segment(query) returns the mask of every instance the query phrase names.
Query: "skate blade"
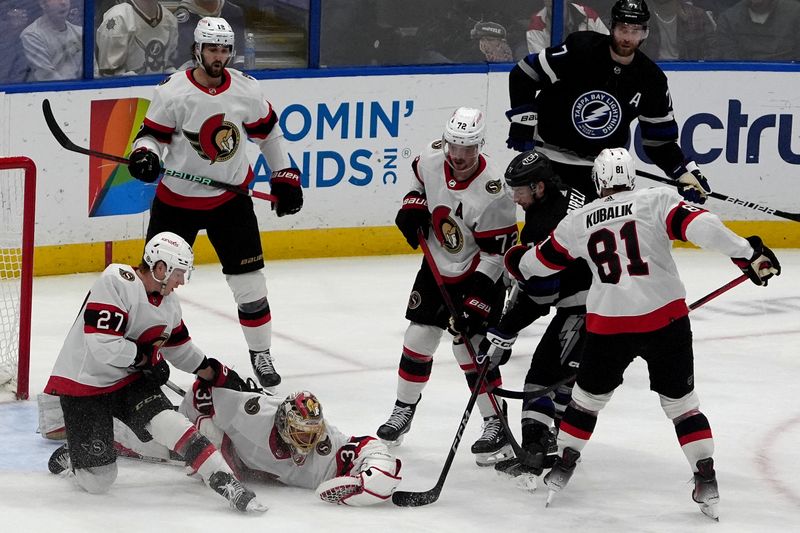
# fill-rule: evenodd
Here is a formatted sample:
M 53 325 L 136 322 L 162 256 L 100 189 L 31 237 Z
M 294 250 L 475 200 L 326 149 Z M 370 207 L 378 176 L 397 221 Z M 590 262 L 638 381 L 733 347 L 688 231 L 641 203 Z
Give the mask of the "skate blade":
M 545 507 L 548 508 L 551 504 L 555 495 L 558 491 L 551 489 L 549 489 L 547 498 L 545 503 Z
M 703 514 L 718 522 L 719 520 L 719 512 L 717 503 L 713 503 L 709 504 L 699 504 L 700 509 Z
M 515 457 L 511 446 L 507 444 L 503 447 L 493 452 L 474 454 L 477 466 L 482 467 L 488 467 L 493 466 L 501 461 Z
M 262 387 L 262 390 L 265 395 L 270 396 L 275 396 L 279 385 L 274 385 L 276 386 L 268 387 Z
M 398 439 L 394 440 L 388 440 L 380 438 L 378 439 L 386 445 L 386 446 L 390 448 L 394 448 L 400 446 L 404 440 L 405 434 L 398 436 Z
M 262 513 L 268 511 L 268 507 L 257 500 L 257 499 L 253 498 L 247 505 L 246 512 L 257 512 Z

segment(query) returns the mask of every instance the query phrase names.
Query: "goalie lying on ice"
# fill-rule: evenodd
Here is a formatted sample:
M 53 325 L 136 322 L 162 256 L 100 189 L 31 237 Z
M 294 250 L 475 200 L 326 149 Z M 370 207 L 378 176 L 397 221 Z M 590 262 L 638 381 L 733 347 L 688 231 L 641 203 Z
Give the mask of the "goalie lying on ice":
M 321 499 L 328 502 L 353 506 L 367 506 L 388 500 L 400 481 L 401 462 L 391 454 L 383 443 L 372 437 L 347 436 L 325 422 L 320 402 L 312 393 L 305 391 L 295 393 L 282 400 L 257 392 L 241 392 L 223 388 L 207 389 L 196 383 L 192 393 L 185 396 L 179 411 L 193 421 L 201 433 L 218 446 L 226 460 L 237 474 L 250 479 L 275 479 L 287 485 L 314 489 Z

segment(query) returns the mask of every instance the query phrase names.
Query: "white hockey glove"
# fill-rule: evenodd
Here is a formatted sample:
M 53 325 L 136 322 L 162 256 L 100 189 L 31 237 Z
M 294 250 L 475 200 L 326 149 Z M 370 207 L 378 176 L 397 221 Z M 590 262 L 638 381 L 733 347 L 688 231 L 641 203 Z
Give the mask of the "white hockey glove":
M 389 499 L 403 477 L 399 475 L 401 468 L 401 462 L 389 453 L 385 445 L 378 440 L 371 441 L 361 450 L 361 454 L 365 454 L 363 460 L 355 464 L 351 471 L 351 475 L 339 476 L 323 482 L 316 489 L 318 496 L 324 501 L 336 504 L 352 506 L 367 506 L 384 502 Z

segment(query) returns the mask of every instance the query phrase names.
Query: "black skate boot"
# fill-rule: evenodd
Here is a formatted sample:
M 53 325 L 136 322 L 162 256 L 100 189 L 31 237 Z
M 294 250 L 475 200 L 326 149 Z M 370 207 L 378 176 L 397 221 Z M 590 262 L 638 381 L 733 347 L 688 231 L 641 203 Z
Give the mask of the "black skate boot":
M 415 404 L 409 404 L 396 400 L 393 410 L 388 420 L 377 429 L 377 436 L 389 446 L 396 446 L 401 444 L 404 436 L 410 429 L 417 405 L 421 399 L 421 395 Z
M 264 512 L 269 509 L 259 502 L 256 498 L 255 494 L 244 486 L 230 473 L 222 471 L 218 471 L 211 475 L 208 482 L 209 486 L 216 492 L 228 500 L 231 507 L 243 512 L 253 511 Z
M 72 470 L 68 447 L 64 444 L 55 450 L 52 454 L 48 462 L 48 469 L 52 474 L 61 475 L 68 475 Z
M 567 447 L 556 460 L 551 470 L 544 478 L 544 483 L 549 489 L 546 506 L 549 506 L 555 493 L 559 492 L 564 489 L 572 476 L 574 472 L 577 462 L 580 457 L 580 452 L 568 447 Z
M 513 456 L 512 448 L 508 442 L 502 423 L 497 415 L 484 418 L 482 429 L 482 435 L 473 444 L 470 451 L 475 455 L 476 465 L 483 467 L 492 466 L 502 460 L 512 458 Z M 502 405 L 504 415 L 507 411 L 507 403 L 503 400 Z
M 269 349 L 257 352 L 250 350 L 251 363 L 255 374 L 259 382 L 268 394 L 274 394 L 274 390 L 281 382 L 281 377 L 277 372 L 274 366 L 274 362 Z
M 719 497 L 718 486 L 715 473 L 713 459 L 709 457 L 701 460 L 696 463 L 698 470 L 694 475 L 694 479 L 695 487 L 692 494 L 693 500 L 699 505 L 701 512 L 713 519 L 719 521 L 719 516 L 718 509 Z

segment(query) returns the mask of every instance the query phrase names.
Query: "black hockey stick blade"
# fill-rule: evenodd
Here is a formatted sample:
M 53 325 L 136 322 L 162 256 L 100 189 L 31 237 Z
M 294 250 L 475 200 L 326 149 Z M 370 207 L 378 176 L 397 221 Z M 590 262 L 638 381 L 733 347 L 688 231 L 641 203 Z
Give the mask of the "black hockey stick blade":
M 732 197 L 716 192 L 711 192 L 708 196 L 735 205 L 744 207 L 768 214 L 794 221 L 800 223 L 800 213 L 793 213 L 775 209 L 752 202 Z M 636 170 L 636 174 L 641 177 L 662 183 L 673 185 L 678 183 L 674 180 L 663 176 L 659 176 L 645 171 Z
M 437 485 L 427 491 L 421 492 L 399 491 L 395 491 L 392 496 L 392 500 L 393 504 L 403 507 L 418 507 L 427 505 L 436 502 L 438 499 L 442 490 L 442 485 L 437 484 Z
M 56 140 L 64 149 L 70 151 L 100 158 L 124 164 L 129 164 L 129 159 L 111 154 L 103 153 L 79 146 L 69 139 L 59 125 L 53 114 L 49 99 L 44 99 L 42 103 L 42 109 L 45 120 L 49 129 Z

